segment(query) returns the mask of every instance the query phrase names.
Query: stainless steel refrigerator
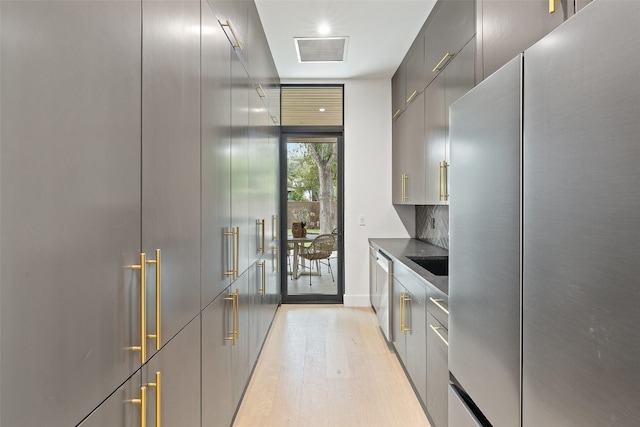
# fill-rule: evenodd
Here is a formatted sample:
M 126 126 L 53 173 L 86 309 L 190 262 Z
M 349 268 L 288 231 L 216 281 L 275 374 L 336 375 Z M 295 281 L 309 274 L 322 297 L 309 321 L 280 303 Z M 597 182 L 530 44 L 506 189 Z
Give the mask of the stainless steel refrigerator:
M 451 107 L 449 362 L 452 382 L 449 407 L 451 427 L 487 425 L 511 427 L 640 426 L 640 30 L 640 2 L 624 0 L 597 0 L 472 90 Z

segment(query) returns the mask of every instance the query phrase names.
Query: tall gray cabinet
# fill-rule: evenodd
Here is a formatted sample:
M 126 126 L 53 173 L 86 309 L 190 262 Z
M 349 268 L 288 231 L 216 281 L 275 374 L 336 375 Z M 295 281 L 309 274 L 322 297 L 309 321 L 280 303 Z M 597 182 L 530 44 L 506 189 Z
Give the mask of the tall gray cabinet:
M 230 425 L 278 304 L 279 295 L 277 221 L 278 107 L 274 93 L 279 90 L 278 78 L 253 1 L 140 1 L 116 2 L 43 2 L 1 1 L 0 6 L 0 348 L 0 426 L 62 425 L 123 426 L 154 425 L 159 416 L 165 426 Z M 242 50 L 233 40 L 234 34 L 242 40 Z

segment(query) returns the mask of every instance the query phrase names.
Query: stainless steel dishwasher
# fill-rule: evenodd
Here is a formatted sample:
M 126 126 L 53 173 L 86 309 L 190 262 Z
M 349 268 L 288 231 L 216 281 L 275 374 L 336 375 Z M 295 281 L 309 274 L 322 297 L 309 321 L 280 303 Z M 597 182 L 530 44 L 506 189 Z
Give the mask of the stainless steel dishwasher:
M 392 283 L 393 263 L 391 259 L 386 256 L 383 252 L 379 251 L 377 259 L 377 297 L 378 307 L 377 311 L 378 323 L 386 338 L 389 342 L 393 341 L 391 322 L 392 316 L 391 312 L 392 290 Z

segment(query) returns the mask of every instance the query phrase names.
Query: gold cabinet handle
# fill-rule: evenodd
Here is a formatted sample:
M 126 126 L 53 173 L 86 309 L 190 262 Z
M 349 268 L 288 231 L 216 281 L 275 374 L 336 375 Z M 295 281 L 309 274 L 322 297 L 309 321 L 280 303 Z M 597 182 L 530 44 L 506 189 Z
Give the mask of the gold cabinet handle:
M 265 220 L 263 219 L 258 219 L 256 222 L 257 228 L 258 226 L 260 236 L 259 239 L 259 244 L 257 250 L 258 253 L 264 254 L 265 250 Z
M 226 20 L 226 23 L 219 22 L 223 29 L 224 31 L 224 27 L 227 27 L 230 31 L 234 40 L 235 41 L 231 41 L 230 37 L 229 40 L 231 43 L 233 48 L 242 50 L 243 48 L 229 20 Z
M 140 346 L 132 346 L 127 349 L 140 352 L 140 360 L 143 365 L 146 361 L 146 338 L 147 340 L 146 326 L 146 253 L 140 253 L 140 263 L 135 265 L 130 265 L 125 268 L 127 268 L 140 271 L 139 279 L 140 301 Z
M 404 294 L 400 294 L 399 306 L 400 326 L 400 330 L 404 335 Z
M 407 195 L 407 181 L 409 177 L 407 174 L 402 174 L 402 202 L 404 202 L 408 200 L 409 199 Z
M 392 117 L 392 120 L 394 120 L 399 116 L 402 111 L 401 109 L 397 109 L 399 110 L 395 111 Z
M 438 307 L 448 315 L 449 313 L 448 309 L 444 307 L 441 303 L 445 302 L 444 301 L 443 299 L 435 299 L 432 297 L 428 298 Z
M 275 246 L 273 249 L 274 254 L 274 258 L 273 262 L 274 266 L 272 270 L 272 271 L 276 273 L 279 272 L 279 250 L 280 250 L 279 246 Z
M 256 90 L 260 98 L 265 98 L 266 96 L 266 95 L 263 88 L 261 84 L 257 84 L 255 87 Z
M 265 291 L 266 273 L 266 262 L 267 261 L 263 260 L 261 262 L 257 264 L 257 267 L 261 269 L 261 284 L 260 289 L 258 293 L 259 294 L 263 296 L 265 295 Z
M 454 56 L 451 52 L 447 52 L 445 55 L 436 66 L 436 67 L 433 68 L 432 72 L 436 72 L 441 70 L 442 69 L 444 64 L 446 63 L 448 59 L 452 58 Z
M 239 292 L 237 289 L 234 293 L 224 298 L 226 302 L 227 301 L 231 301 L 232 305 L 232 322 L 231 331 L 229 331 L 229 335 L 224 338 L 226 340 L 232 342 L 232 345 L 235 345 L 237 340 L 239 336 Z
M 448 341 L 443 336 L 439 331 L 445 329 L 441 326 L 435 327 L 434 326 L 430 324 L 430 327 L 442 341 L 448 348 Z
M 161 427 L 161 413 L 162 401 L 161 394 L 162 396 L 161 387 L 161 372 L 157 371 L 155 374 L 155 382 L 146 384 L 148 387 L 152 387 L 156 389 L 155 400 L 155 427 Z
M 233 281 L 238 277 L 238 273 L 239 267 L 238 268 L 239 252 L 239 227 L 232 227 L 231 231 L 227 232 L 224 232 L 224 236 L 230 237 L 232 238 L 231 263 L 232 265 L 230 270 L 225 271 L 225 276 L 230 276 Z
M 447 191 L 448 187 L 448 168 L 449 164 L 445 161 L 439 162 L 439 177 L 438 175 L 439 183 L 439 201 L 447 201 L 449 196 Z
M 406 101 L 407 104 L 413 101 L 413 99 L 417 96 L 419 92 L 418 90 L 414 90 L 412 94 L 410 96 Z
M 147 387 L 143 385 L 140 389 L 140 399 L 135 399 L 127 400 L 126 403 L 128 403 L 140 405 L 141 410 L 140 415 L 140 427 L 146 427 L 147 423 L 147 416 L 146 412 L 147 404 Z
M 275 241 L 279 241 L 279 215 L 275 214 L 273 215 L 272 216 L 272 240 Z
M 403 332 L 410 332 L 411 330 L 410 326 L 406 319 L 407 312 L 406 308 L 406 304 L 411 302 L 411 298 L 410 297 L 405 295 L 403 299 L 403 318 L 404 328 Z
M 549 14 L 555 13 L 556 8 L 555 7 L 555 2 L 561 0 L 549 0 Z
M 145 336 L 149 339 L 154 339 L 156 342 L 156 350 L 160 350 L 161 346 L 161 250 L 156 248 L 156 260 L 146 260 L 146 264 L 155 265 L 155 281 L 156 303 L 156 314 L 155 323 L 156 333 L 147 335 Z

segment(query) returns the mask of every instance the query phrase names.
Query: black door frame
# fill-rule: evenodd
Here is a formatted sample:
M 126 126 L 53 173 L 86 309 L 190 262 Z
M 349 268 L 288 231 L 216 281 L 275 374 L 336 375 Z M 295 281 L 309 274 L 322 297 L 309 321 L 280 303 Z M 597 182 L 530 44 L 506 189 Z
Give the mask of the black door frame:
M 337 137 L 338 154 L 337 171 L 338 175 L 337 216 L 338 240 L 338 270 L 336 274 L 337 280 L 337 295 L 323 294 L 288 295 L 288 276 L 286 256 L 280 256 L 281 290 L 281 303 L 329 303 L 342 304 L 344 295 L 344 137 L 343 127 L 330 126 L 314 126 L 310 127 L 294 126 L 282 126 L 280 140 L 280 211 L 283 218 L 287 212 L 287 173 L 288 163 L 287 141 L 293 137 Z M 279 236 L 287 236 L 287 221 L 280 221 Z M 286 239 L 280 239 L 280 254 L 286 254 Z

